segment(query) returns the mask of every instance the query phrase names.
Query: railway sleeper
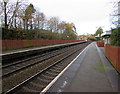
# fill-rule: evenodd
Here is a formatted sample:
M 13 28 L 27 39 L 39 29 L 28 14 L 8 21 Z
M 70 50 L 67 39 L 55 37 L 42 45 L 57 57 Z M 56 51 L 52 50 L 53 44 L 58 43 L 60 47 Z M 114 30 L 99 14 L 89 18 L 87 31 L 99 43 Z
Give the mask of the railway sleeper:
M 50 71 L 59 73 L 60 71 L 61 70 L 50 69 Z
M 39 83 L 30 82 L 30 84 L 36 87 L 42 88 L 46 86 L 45 85 L 37 84 Z
M 23 92 L 33 92 L 36 93 L 41 91 L 34 90 L 30 88 L 26 87 L 23 87 L 22 93 Z
M 55 76 L 58 74 L 56 73 L 52 73 L 48 71 L 45 73 Z
M 51 79 L 55 78 L 44 74 L 40 75 L 45 78 Z
M 52 80 L 45 79 L 39 78 L 41 77 L 37 77 L 37 79 L 43 82 L 46 82 L 47 83 L 51 81 Z

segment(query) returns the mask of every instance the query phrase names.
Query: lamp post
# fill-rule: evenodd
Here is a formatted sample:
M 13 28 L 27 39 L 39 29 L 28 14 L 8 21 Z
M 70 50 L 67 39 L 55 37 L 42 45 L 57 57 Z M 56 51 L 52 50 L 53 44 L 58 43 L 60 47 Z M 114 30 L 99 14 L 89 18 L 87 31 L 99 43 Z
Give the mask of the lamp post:
M 7 17 L 6 10 L 7 0 L 4 0 L 4 13 L 5 19 L 4 17 L 5 23 L 5 29 L 9 28 L 8 27 L 7 22 Z

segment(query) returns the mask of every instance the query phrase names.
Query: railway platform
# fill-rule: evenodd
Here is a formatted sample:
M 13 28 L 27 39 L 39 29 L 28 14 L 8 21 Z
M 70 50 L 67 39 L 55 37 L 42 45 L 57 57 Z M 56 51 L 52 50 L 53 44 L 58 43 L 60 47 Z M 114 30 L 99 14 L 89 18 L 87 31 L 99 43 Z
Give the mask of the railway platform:
M 64 46 L 77 44 L 80 43 L 84 43 L 86 41 L 81 41 L 83 42 L 79 42 L 67 43 L 59 44 L 49 45 L 37 47 L 33 47 L 23 48 L 11 50 L 2 51 L 2 53 L 0 53 L 0 55 L 6 55 L 11 54 L 25 52 L 29 51 L 33 50 L 31 51 L 37 50 L 49 48 L 60 47 Z
M 69 65 L 53 80 L 42 92 L 59 92 L 57 93 L 66 92 L 118 92 L 120 89 L 117 87 L 120 87 L 119 80 L 120 82 L 120 77 L 118 73 L 117 72 L 106 58 L 104 54 L 103 48 L 98 48 L 95 42 L 93 42 L 84 49 Z

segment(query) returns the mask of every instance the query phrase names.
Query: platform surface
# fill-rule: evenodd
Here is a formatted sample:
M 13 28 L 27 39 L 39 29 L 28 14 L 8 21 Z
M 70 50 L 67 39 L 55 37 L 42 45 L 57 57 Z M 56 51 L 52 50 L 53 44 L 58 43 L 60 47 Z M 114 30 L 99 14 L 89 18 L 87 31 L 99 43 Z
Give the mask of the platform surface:
M 57 93 L 64 92 L 118 92 L 119 78 L 119 76 L 117 72 L 106 58 L 100 48 L 97 47 L 95 42 L 93 42 L 87 47 L 86 47 L 84 51 L 78 55 L 78 57 L 71 62 L 71 64 L 66 70 L 62 70 L 65 71 L 55 79 L 56 80 L 52 82 L 42 91 L 45 92 L 59 92 Z

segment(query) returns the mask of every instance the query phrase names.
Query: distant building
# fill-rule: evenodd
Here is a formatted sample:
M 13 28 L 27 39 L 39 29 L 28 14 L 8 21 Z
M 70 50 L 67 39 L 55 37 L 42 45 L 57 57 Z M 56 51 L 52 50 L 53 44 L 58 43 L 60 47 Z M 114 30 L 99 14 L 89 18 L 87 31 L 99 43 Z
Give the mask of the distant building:
M 103 38 L 105 44 L 110 44 L 110 39 L 111 31 L 107 31 L 105 32 L 101 35 Z
M 86 35 L 79 35 L 79 40 L 87 40 L 91 38 L 91 39 L 95 39 L 95 37 L 94 37 L 90 34 Z
M 79 35 L 79 40 L 87 40 L 86 35 Z

